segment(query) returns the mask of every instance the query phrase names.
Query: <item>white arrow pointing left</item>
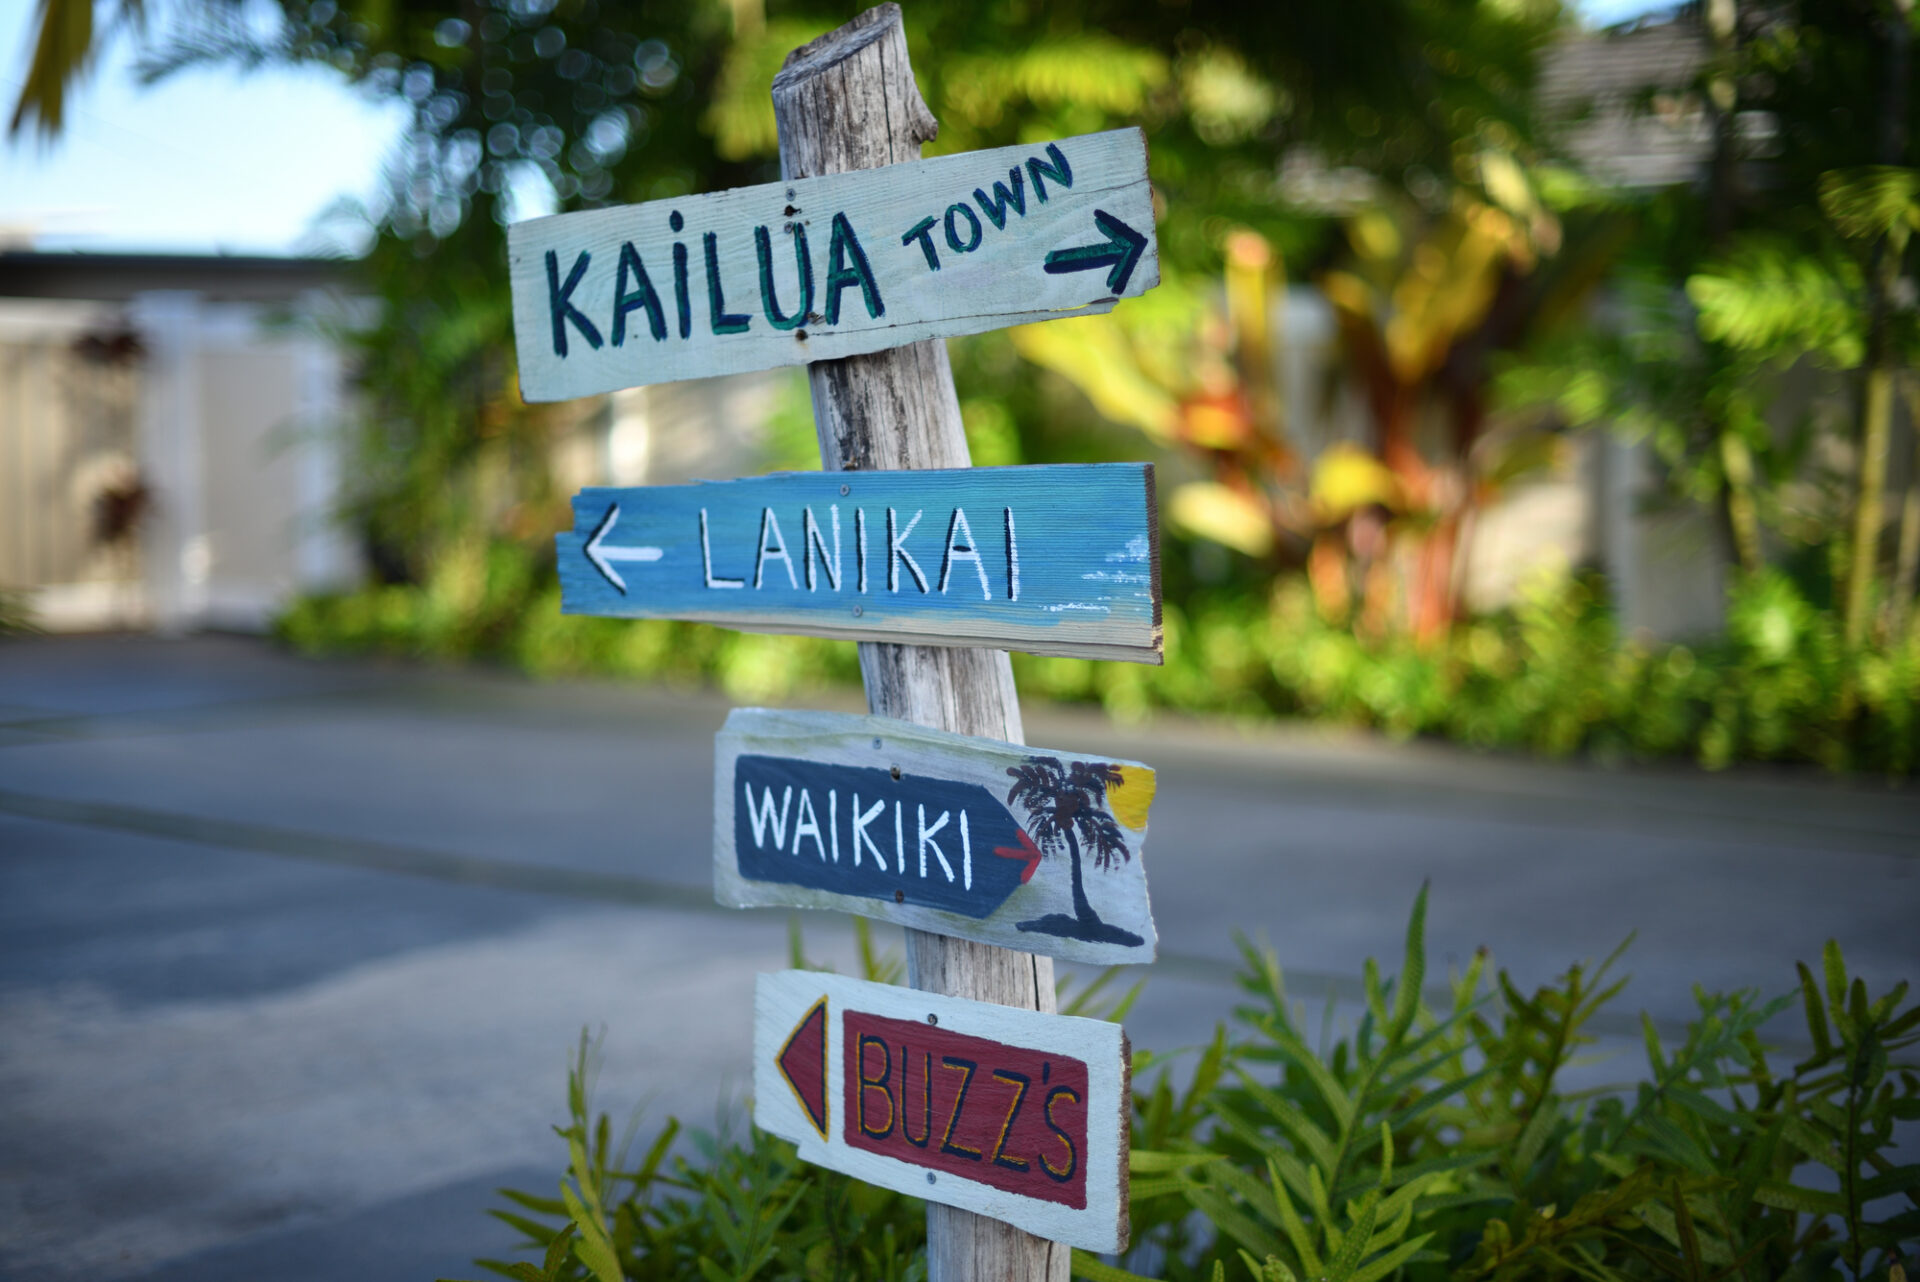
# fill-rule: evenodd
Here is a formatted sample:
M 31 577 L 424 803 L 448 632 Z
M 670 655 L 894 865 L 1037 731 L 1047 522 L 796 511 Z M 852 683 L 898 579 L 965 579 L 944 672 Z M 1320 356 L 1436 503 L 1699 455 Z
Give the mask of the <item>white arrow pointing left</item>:
M 605 541 L 613 530 L 619 517 L 620 509 L 617 503 L 610 506 L 605 517 L 584 547 L 585 554 L 605 578 L 624 596 L 628 590 L 622 575 L 614 568 L 614 562 L 650 562 L 662 559 L 663 549 L 653 546 L 605 546 Z

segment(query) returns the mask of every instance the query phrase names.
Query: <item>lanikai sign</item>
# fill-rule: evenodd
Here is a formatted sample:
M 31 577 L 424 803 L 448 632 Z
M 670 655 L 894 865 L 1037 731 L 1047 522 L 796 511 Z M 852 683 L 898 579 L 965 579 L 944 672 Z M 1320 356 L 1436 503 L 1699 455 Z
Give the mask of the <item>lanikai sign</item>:
M 1010 646 L 1037 653 L 1160 663 L 1158 543 L 1152 465 L 1131 463 L 889 472 L 801 473 L 687 486 L 583 489 L 574 500 L 575 529 L 556 536 L 564 609 L 568 613 L 703 620 L 741 629 L 920 644 Z
M 921 929 L 1098 965 L 1146 964 L 1154 959 L 1156 940 L 1141 857 L 1155 785 L 1154 771 L 1135 762 L 1097 759 L 938 732 L 894 720 L 817 712 L 735 709 L 716 739 L 714 875 L 716 901 L 729 906 L 787 906 L 850 912 Z
M 1095 1252 L 1121 1252 L 1128 1244 L 1129 1050 L 1123 1029 L 1109 1022 L 1012 1009 L 815 972 L 787 971 L 758 976 L 755 1005 L 754 1123 L 796 1143 L 802 1158 L 881 1186 L 1000 1219 L 1040 1236 Z
M 1099 313 L 1158 284 L 1159 273 L 1144 135 L 1136 128 L 1043 143 L 966 153 L 866 170 L 530 220 L 509 228 L 509 259 L 522 393 L 530 401 L 558 400 L 653 383 L 810 362 L 1073 314 Z

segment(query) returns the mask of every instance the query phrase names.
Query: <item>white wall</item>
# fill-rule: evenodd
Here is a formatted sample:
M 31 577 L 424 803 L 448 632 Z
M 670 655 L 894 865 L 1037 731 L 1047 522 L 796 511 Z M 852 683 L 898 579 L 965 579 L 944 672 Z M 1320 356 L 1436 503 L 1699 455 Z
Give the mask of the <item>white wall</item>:
M 340 479 L 338 424 L 345 408 L 341 356 L 308 325 L 278 326 L 262 304 L 208 302 L 191 291 L 138 293 L 126 307 L 62 300 L 0 300 L 0 547 L 0 586 L 28 589 L 38 625 L 54 630 L 149 626 L 171 633 L 209 626 L 260 630 L 294 594 L 350 582 L 356 573 L 355 557 L 329 518 Z M 92 535 L 93 502 L 114 468 L 135 468 L 152 495 L 134 547 L 103 548 Z M 119 371 L 75 354 L 77 340 L 118 334 L 135 336 L 140 355 Z M 123 406 L 107 394 L 114 376 L 127 380 Z M 323 303 L 302 300 L 309 315 Z

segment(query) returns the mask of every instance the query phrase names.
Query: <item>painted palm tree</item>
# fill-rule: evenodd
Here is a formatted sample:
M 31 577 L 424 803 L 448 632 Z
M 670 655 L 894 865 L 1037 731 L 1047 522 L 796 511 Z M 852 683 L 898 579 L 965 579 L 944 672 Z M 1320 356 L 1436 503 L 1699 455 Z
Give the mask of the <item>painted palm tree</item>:
M 1075 761 L 1066 766 L 1054 757 L 1031 757 L 1022 765 L 1007 770 L 1014 782 L 1007 795 L 1007 803 L 1024 808 L 1031 836 L 1045 854 L 1056 855 L 1064 849 L 1071 861 L 1072 916 L 1058 913 L 1019 923 L 1017 928 L 1092 942 L 1107 942 L 1134 946 L 1143 943 L 1142 937 L 1102 921 L 1084 893 L 1083 857 L 1105 870 L 1132 858 L 1122 829 L 1107 808 L 1107 789 L 1124 781 L 1120 767 L 1107 763 Z

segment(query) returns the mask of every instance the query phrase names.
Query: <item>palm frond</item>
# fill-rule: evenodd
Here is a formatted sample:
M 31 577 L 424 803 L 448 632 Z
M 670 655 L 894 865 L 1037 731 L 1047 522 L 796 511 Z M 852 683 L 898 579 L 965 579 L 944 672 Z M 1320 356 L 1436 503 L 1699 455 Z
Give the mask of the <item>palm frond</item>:
M 64 127 L 67 94 L 88 71 L 101 45 L 101 33 L 96 31 L 93 0 L 40 0 L 33 51 L 10 122 L 9 134 L 17 136 L 31 120 L 43 140 L 52 141 Z M 138 22 L 143 14 L 141 0 L 119 0 L 119 16 L 123 21 Z

